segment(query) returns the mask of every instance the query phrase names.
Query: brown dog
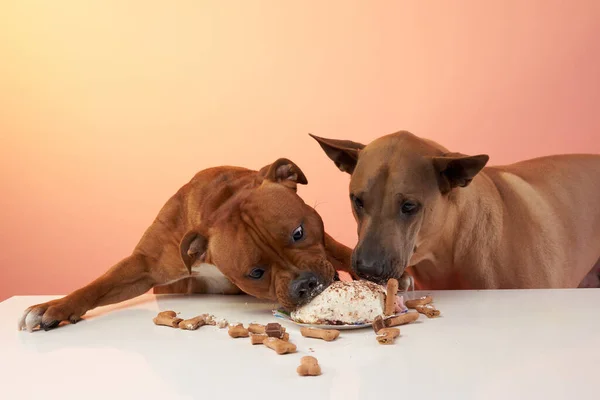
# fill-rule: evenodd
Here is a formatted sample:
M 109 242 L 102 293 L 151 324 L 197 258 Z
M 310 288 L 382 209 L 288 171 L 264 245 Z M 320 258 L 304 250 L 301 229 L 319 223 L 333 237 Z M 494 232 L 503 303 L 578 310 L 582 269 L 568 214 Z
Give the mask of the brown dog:
M 291 309 L 308 301 L 334 280 L 335 270 L 350 271 L 351 249 L 338 243 L 325 233 L 322 220 L 315 210 L 304 203 L 296 192 L 297 184 L 307 184 L 307 179 L 297 165 L 286 159 L 279 159 L 274 163 L 256 171 L 235 167 L 220 167 L 203 170 L 184 186 L 165 204 L 132 253 L 92 283 L 60 299 L 30 307 L 24 312 L 18 328 L 32 330 L 38 326 L 45 330 L 56 327 L 62 321 L 76 322 L 90 309 L 126 300 L 142 294 L 158 285 L 168 285 L 155 288 L 156 293 L 175 292 L 214 293 L 233 294 L 243 292 L 256 297 L 276 301 L 286 308 Z
M 353 268 L 359 276 L 378 282 L 403 275 L 405 268 L 414 278 L 416 287 L 426 289 L 545 288 L 598 287 L 600 266 L 600 155 L 563 155 L 539 158 L 501 167 L 484 167 L 488 161 L 488 155 L 468 156 L 451 152 L 435 142 L 420 138 L 408 132 L 398 132 L 378 139 L 366 146 L 355 142 L 314 137 L 339 169 L 351 174 L 350 197 L 358 228 L 359 241 L 353 253 Z

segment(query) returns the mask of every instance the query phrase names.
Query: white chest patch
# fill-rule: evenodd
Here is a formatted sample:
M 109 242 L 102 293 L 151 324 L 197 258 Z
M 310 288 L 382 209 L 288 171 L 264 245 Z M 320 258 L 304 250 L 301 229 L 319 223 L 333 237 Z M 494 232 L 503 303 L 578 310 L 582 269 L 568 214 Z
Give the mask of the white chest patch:
M 203 281 L 206 286 L 206 294 L 225 294 L 238 291 L 238 288 L 229 281 L 214 264 L 202 264 L 194 265 L 192 268 L 192 275 L 195 279 Z

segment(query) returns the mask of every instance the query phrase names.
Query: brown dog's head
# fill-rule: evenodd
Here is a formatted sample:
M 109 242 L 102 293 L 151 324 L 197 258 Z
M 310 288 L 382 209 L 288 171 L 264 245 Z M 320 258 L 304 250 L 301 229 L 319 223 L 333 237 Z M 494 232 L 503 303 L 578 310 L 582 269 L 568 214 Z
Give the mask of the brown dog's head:
M 244 292 L 255 297 L 276 301 L 289 310 L 307 302 L 333 282 L 337 269 L 349 270 L 351 250 L 335 241 L 324 232 L 323 221 L 314 209 L 305 204 L 296 192 L 296 184 L 307 184 L 307 179 L 298 166 L 286 159 L 279 159 L 274 163 L 263 168 L 257 173 L 226 177 L 227 183 L 214 182 L 214 189 L 204 204 L 214 202 L 220 206 L 202 225 L 186 233 L 180 244 L 181 256 L 188 267 L 200 260 L 217 266 L 223 274 Z M 343 266 L 344 253 L 348 266 Z
M 354 271 L 363 278 L 382 283 L 391 277 L 400 278 L 418 247 L 430 244 L 442 225 L 448 212 L 455 188 L 466 187 L 485 165 L 490 157 L 486 155 L 469 156 L 450 152 L 438 144 L 404 131 L 382 137 L 365 146 L 351 141 L 320 138 L 312 135 L 339 169 L 350 174 L 350 198 L 354 215 L 358 225 L 358 243 L 353 253 L 352 264 Z

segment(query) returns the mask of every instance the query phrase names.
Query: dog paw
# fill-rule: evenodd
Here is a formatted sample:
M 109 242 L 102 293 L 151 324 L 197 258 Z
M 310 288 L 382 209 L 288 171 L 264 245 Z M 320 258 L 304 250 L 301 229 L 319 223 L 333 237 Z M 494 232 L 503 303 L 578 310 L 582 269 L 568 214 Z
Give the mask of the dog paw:
M 63 299 L 60 299 L 32 306 L 26 309 L 22 315 L 18 323 L 18 329 L 31 332 L 38 328 L 45 331 L 58 327 L 61 322 L 66 321 L 74 324 L 82 319 L 83 312 L 78 312 L 71 306 L 69 302 Z

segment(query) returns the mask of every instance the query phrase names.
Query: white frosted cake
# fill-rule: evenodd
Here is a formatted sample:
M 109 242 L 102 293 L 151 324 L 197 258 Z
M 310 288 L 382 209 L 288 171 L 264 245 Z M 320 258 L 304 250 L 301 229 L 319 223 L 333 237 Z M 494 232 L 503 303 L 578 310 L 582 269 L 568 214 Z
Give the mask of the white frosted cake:
M 306 324 L 333 325 L 358 324 L 371 323 L 377 316 L 382 314 L 384 309 L 386 293 L 383 287 L 374 283 L 366 281 L 354 281 L 348 282 L 336 281 L 316 297 L 309 303 L 292 312 L 290 318 L 297 322 Z

